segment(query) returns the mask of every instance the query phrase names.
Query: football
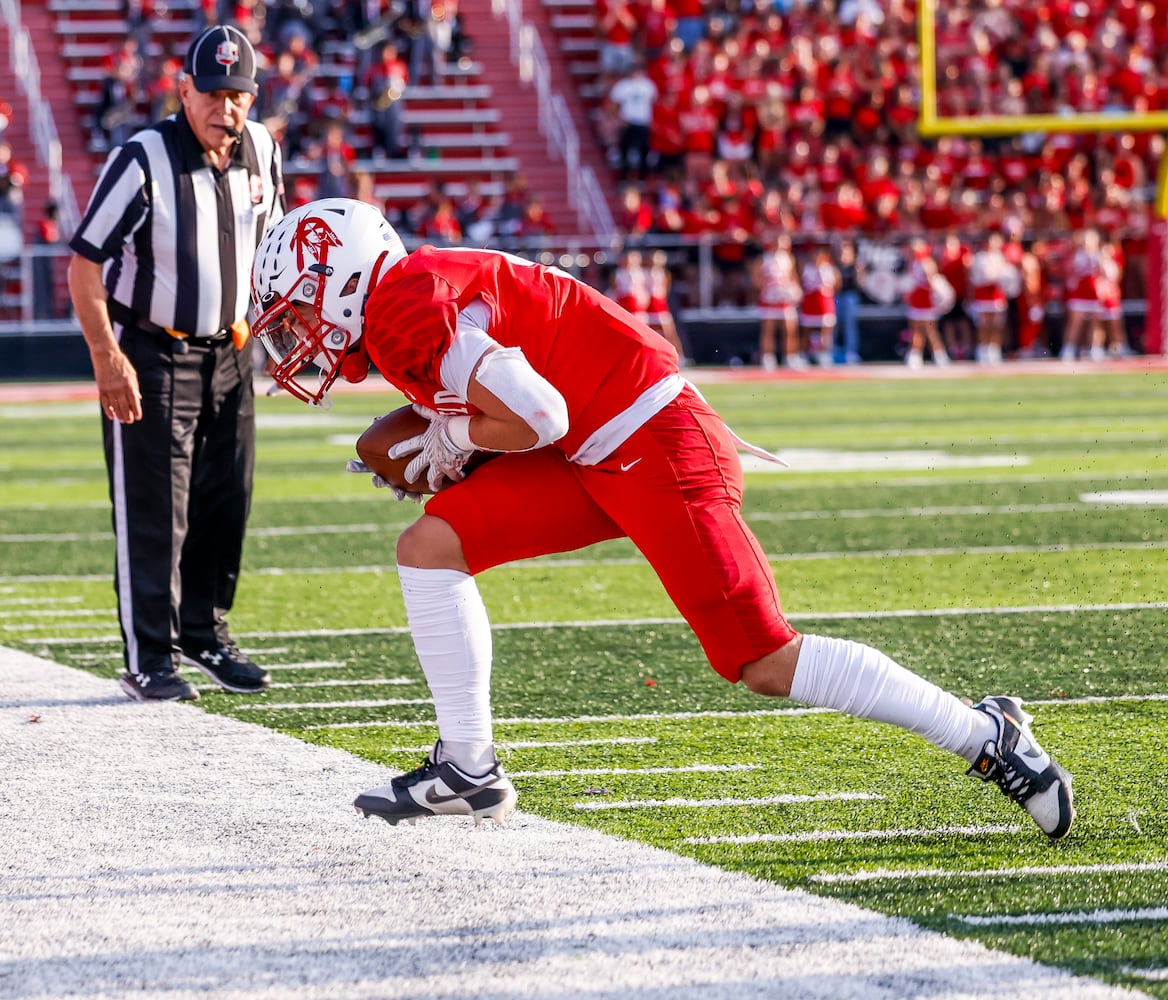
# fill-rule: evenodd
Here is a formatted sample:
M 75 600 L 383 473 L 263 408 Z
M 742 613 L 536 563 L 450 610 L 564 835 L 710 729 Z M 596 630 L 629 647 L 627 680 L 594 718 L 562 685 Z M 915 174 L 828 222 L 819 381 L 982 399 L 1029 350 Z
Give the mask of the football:
M 392 445 L 424 433 L 429 422 L 409 405 L 405 405 L 377 419 L 361 434 L 356 443 L 357 454 L 367 467 L 392 485 L 414 493 L 432 494 L 424 472 L 420 479 L 409 481 L 405 478 L 406 468 L 418 452 L 413 452 L 399 459 L 389 459 L 388 452 Z M 484 461 L 500 453 L 480 451 L 472 455 L 463 470 L 468 474 Z

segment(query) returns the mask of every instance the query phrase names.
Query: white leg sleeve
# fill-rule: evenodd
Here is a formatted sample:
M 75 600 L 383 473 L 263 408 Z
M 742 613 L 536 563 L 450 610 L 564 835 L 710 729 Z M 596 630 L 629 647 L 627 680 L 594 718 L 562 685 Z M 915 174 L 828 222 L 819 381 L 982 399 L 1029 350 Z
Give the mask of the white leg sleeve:
M 481 758 L 493 759 L 490 684 L 492 660 L 492 637 L 488 617 L 474 578 L 458 570 L 426 569 L 398 566 L 400 583 L 415 650 L 433 696 L 439 734 L 447 755 L 466 768 L 474 768 Z
M 986 713 L 975 711 L 959 699 L 901 666 L 883 653 L 862 643 L 805 634 L 792 682 L 791 697 L 803 703 L 834 709 L 853 716 L 889 723 L 911 731 L 937 746 L 950 751 L 973 763 L 979 755 L 986 740 L 997 738 L 997 726 Z

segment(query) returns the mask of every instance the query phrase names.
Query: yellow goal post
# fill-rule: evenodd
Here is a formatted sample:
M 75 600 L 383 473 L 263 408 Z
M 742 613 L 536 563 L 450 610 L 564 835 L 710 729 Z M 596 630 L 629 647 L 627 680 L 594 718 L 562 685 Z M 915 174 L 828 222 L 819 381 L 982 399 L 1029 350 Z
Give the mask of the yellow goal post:
M 923 138 L 935 138 L 949 135 L 972 136 L 1005 136 L 1039 132 L 1060 134 L 1114 132 L 1168 132 L 1168 111 L 1134 111 L 1078 112 L 1026 115 L 981 115 L 943 116 L 939 114 L 937 92 L 936 12 L 938 0 L 918 0 L 918 31 L 920 82 L 918 133 Z M 1149 327 L 1155 321 L 1162 349 L 1168 354 L 1168 309 L 1164 306 L 1168 298 L 1168 234 L 1164 224 L 1168 217 L 1168 156 L 1162 156 L 1157 173 L 1156 187 L 1151 210 L 1159 224 L 1153 234 L 1153 241 L 1159 241 L 1160 273 L 1148 277 L 1156 286 L 1157 294 L 1149 296 L 1149 311 L 1155 303 L 1161 316 L 1148 316 Z

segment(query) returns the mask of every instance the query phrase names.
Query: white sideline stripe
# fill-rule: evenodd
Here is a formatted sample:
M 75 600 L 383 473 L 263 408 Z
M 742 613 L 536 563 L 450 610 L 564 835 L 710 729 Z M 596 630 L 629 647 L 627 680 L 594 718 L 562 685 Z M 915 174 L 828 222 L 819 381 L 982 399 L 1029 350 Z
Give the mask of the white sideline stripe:
M 662 721 L 713 718 L 737 718 L 795 716 L 827 713 L 832 710 L 821 708 L 791 708 L 793 709 L 751 710 L 741 712 L 721 711 L 629 714 L 624 715 L 549 717 L 522 717 L 498 718 L 493 721 L 495 725 L 522 725 L 623 722 L 634 721 Z M 379 721 L 346 722 L 307 726 L 303 730 L 385 727 L 418 728 L 433 726 L 433 721 L 407 721 L 383 720 Z
M 683 838 L 682 843 L 698 845 L 725 844 L 740 845 L 756 843 L 806 843 L 840 841 L 851 841 L 959 836 L 974 836 L 1018 833 L 1027 828 L 1020 825 L 997 825 L 969 826 L 947 826 L 943 827 L 856 831 L 846 830 L 822 830 L 791 834 L 773 834 L 759 833 L 739 835 L 691 837 Z
M 397 699 L 364 701 L 360 700 L 328 702 L 288 703 L 257 703 L 237 706 L 237 711 L 271 711 L 313 709 L 352 708 L 384 707 L 432 704 L 432 699 L 426 698 L 419 699 Z
M 667 766 L 640 768 L 595 768 L 535 770 L 507 772 L 510 777 L 535 778 L 590 776 L 627 776 L 702 773 L 719 773 L 740 772 L 760 770 L 763 765 L 738 763 L 722 765 L 708 765 Z
M 1007 925 L 1027 925 L 1104 924 L 1135 921 L 1163 921 L 1168 919 L 1168 907 L 1115 910 L 1102 910 L 1060 913 L 1031 913 L 1007 915 L 971 915 L 949 914 L 951 918 L 972 926 Z
M 1125 1000 L 1131 992 L 818 895 L 722 870 L 659 849 L 518 812 L 500 829 L 456 817 L 391 828 L 354 817 L 353 791 L 384 783 L 386 768 L 330 747 L 320 747 L 190 706 L 132 704 L 109 681 L 1 647 L 0 671 L 15 720 L 37 711 L 41 725 L 0 725 L 0 745 L 21 764 L 6 771 L 0 814 L 6 852 L 0 923 L 21 928 L 4 941 L 4 973 L 18 991 L 22 982 L 57 996 L 110 995 L 196 1000 L 227 996 L 260 1000 L 355 1000 L 359 997 L 648 996 L 734 1000 L 749 996 L 952 997 L 980 1000 Z M 211 747 L 229 747 L 211 769 L 194 766 Z M 121 851 L 127 829 L 150 851 Z M 126 760 L 150 760 L 127 781 Z M 61 822 L 61 802 L 69 802 L 69 822 Z
M 826 884 L 853 883 L 882 880 L 898 881 L 929 878 L 962 879 L 1034 876 L 1133 873 L 1168 871 L 1168 861 L 1160 862 L 1051 866 L 1021 866 L 1013 868 L 962 870 L 930 869 L 878 869 L 846 873 L 819 873 L 809 876 L 809 881 Z
M 719 808 L 731 806 L 755 806 L 801 804 L 822 802 L 881 800 L 885 797 L 877 794 L 841 792 L 838 793 L 789 794 L 752 798 L 727 798 L 705 799 L 676 798 L 593 802 L 585 801 L 572 803 L 572 808 L 581 811 L 594 811 L 675 807 L 680 808 Z
M 1051 614 L 1116 611 L 1160 610 L 1168 609 L 1168 601 L 1122 602 L 1106 604 L 1078 604 L 995 607 L 879 610 L 875 611 L 799 612 L 784 615 L 791 621 L 820 620 L 871 620 L 1044 613 Z M 496 631 L 561 628 L 579 628 L 641 627 L 655 625 L 685 625 L 682 617 L 646 617 L 642 618 L 574 620 L 504 623 L 492 623 L 491 628 Z M 257 633 L 237 632 L 235 638 L 303 638 L 390 635 L 409 635 L 408 626 L 389 627 L 293 630 Z M 37 642 L 44 645 L 61 645 L 104 642 L 121 644 L 120 635 L 104 634 L 68 637 L 54 636 L 38 638 Z

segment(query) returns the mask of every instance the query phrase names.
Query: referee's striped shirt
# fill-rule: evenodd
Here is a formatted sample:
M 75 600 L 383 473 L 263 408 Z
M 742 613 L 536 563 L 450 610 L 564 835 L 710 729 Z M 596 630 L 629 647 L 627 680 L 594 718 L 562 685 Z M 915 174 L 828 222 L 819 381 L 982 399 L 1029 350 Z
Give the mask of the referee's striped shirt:
M 251 260 L 264 231 L 283 215 L 282 163 L 279 147 L 264 125 L 248 120 L 225 173 L 214 170 L 182 112 L 136 133 L 106 160 L 83 219 L 70 242 L 70 249 L 94 263 L 106 265 L 104 280 L 109 298 L 141 320 L 194 337 L 212 336 L 248 315 Z

